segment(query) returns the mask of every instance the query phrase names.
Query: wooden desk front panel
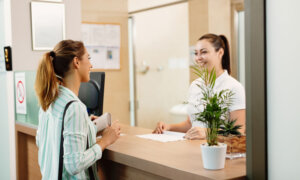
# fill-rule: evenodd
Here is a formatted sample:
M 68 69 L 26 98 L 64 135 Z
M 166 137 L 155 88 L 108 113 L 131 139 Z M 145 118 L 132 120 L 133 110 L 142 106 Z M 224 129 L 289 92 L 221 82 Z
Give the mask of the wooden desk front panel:
M 22 180 L 40 180 L 42 177 L 40 172 L 40 168 L 38 164 L 38 149 L 35 142 L 35 136 L 33 136 L 17 131 L 16 135 L 17 143 L 17 179 Z
M 140 134 L 151 133 L 151 130 L 123 125 L 121 125 L 122 131 L 125 135 L 120 137 L 116 143 L 108 147 L 103 153 L 102 159 L 98 161 L 98 172 L 102 179 L 130 179 L 146 179 L 182 179 L 186 180 L 199 179 L 245 179 L 246 175 L 246 162 L 245 158 L 233 160 L 226 160 L 225 168 L 221 170 L 211 171 L 203 168 L 200 146 L 203 141 L 196 140 L 190 141 L 189 140 L 164 143 L 140 138 L 135 135 Z M 38 150 L 35 144 L 35 137 L 36 129 L 16 124 L 17 150 L 17 179 L 41 179 L 40 169 L 38 163 Z
M 168 180 L 168 179 L 142 170 L 128 166 L 127 166 L 123 164 L 117 163 L 113 161 L 104 159 L 101 159 L 98 164 L 98 174 L 101 180 Z

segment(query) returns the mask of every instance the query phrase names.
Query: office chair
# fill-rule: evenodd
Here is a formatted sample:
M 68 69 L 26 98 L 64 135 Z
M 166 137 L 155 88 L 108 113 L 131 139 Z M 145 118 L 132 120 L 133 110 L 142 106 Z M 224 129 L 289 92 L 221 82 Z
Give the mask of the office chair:
M 78 96 L 81 101 L 86 105 L 89 116 L 90 115 L 92 114 L 98 116 L 102 115 L 103 111 L 103 101 L 104 91 L 105 73 L 103 72 L 91 72 L 90 75 L 90 81 L 85 83 L 81 83 Z

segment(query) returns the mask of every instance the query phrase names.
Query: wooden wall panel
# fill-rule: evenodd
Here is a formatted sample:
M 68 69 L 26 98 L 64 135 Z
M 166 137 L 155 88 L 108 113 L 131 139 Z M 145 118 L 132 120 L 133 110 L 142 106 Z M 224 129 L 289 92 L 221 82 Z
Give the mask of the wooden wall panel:
M 38 149 L 35 142 L 35 137 L 27 135 L 27 141 L 26 143 L 27 147 L 28 167 L 28 179 L 31 180 L 39 180 L 42 178 L 39 165 L 38 162 Z
M 35 136 L 32 136 L 21 132 L 17 132 L 17 152 L 17 179 L 22 180 L 40 180 L 42 177 L 40 171 L 40 169 L 38 163 L 38 149 L 35 143 Z
M 92 0 L 81 0 L 82 8 L 82 22 L 108 23 L 116 23 L 121 25 L 121 47 L 120 52 L 121 70 L 106 70 L 105 90 L 104 95 L 104 107 L 103 112 L 110 112 L 112 115 L 112 119 L 114 120 L 118 119 L 121 123 L 128 124 L 130 123 L 129 104 L 129 73 L 128 50 L 128 12 L 127 1 L 121 0 L 108 1 L 104 0 L 100 0 L 96 1 Z

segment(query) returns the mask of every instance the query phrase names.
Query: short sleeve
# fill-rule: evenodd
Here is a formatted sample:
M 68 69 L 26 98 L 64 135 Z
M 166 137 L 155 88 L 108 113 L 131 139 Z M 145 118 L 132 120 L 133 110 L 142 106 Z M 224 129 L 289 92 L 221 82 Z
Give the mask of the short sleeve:
M 229 109 L 230 112 L 237 110 L 245 109 L 246 108 L 245 93 L 244 87 L 239 83 L 232 89 L 232 90 L 234 94 L 233 97 L 232 104 Z
M 200 87 L 198 86 L 202 83 L 203 83 L 200 78 L 198 78 L 191 83 L 188 93 L 188 100 L 187 111 L 189 118 L 190 121 L 193 127 L 205 127 L 204 123 L 201 122 L 196 120 L 196 113 L 202 112 L 204 108 L 203 105 L 201 105 L 202 92 Z

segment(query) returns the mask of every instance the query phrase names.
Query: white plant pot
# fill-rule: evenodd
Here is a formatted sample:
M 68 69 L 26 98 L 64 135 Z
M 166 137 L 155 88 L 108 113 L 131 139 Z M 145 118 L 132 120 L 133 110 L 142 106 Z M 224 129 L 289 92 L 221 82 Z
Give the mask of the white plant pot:
M 201 144 L 202 155 L 203 165 L 205 169 L 213 170 L 222 169 L 223 169 L 225 165 L 225 161 L 226 155 L 227 144 L 223 143 L 219 143 L 219 145 L 217 146 L 208 146 L 208 145 L 206 142 L 205 144 Z

